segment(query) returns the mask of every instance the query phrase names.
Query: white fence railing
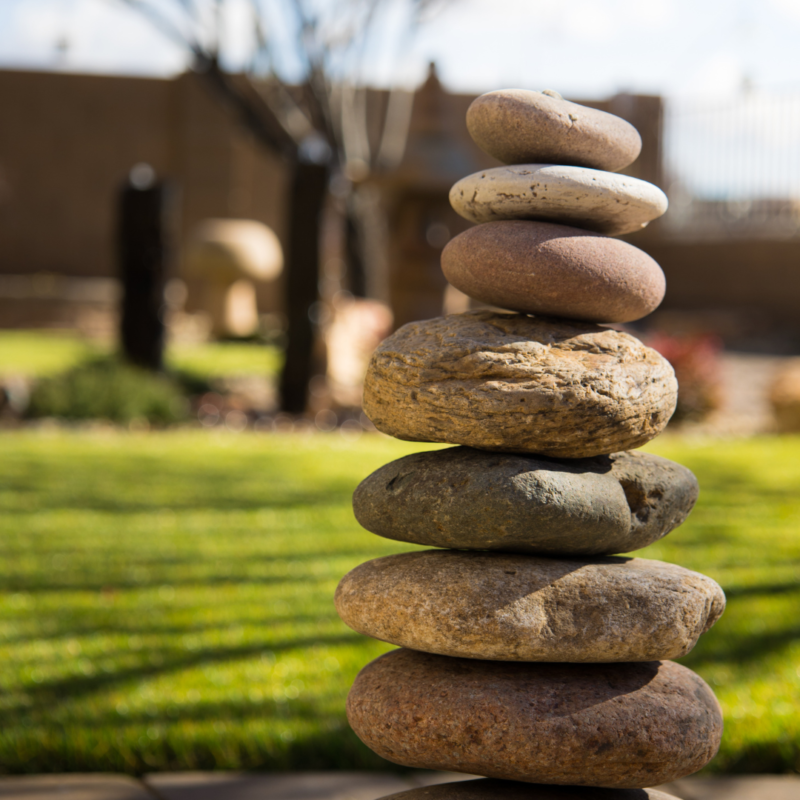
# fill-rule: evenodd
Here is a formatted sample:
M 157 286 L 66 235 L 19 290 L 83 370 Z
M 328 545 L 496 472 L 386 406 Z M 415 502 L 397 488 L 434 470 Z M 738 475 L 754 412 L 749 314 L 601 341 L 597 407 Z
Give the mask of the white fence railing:
M 664 164 L 671 210 L 664 220 L 664 231 L 679 238 L 713 239 L 724 238 L 800 238 L 800 90 L 777 92 L 745 90 L 738 95 L 726 99 L 694 98 L 671 99 L 666 102 L 664 137 Z

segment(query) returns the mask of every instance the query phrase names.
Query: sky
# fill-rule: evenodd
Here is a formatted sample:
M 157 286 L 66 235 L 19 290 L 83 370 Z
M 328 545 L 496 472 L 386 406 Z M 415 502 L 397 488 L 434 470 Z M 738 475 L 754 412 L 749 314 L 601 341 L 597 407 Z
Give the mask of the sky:
M 735 94 L 746 84 L 769 88 L 800 88 L 800 0 L 493 0 L 451 0 L 408 41 L 378 40 L 369 53 L 367 74 L 372 84 L 414 85 L 422 81 L 428 61 L 436 60 L 443 83 L 452 91 L 478 92 L 501 87 L 552 88 L 569 97 L 598 98 L 624 91 L 680 96 Z M 0 67 L 168 76 L 186 68 L 186 54 L 117 0 L 0 0 Z M 234 64 L 247 48 L 247 0 L 227 0 L 232 12 L 226 26 L 228 51 Z M 281 0 L 263 0 L 265 5 L 280 5 Z M 402 0 L 384 0 L 388 9 Z

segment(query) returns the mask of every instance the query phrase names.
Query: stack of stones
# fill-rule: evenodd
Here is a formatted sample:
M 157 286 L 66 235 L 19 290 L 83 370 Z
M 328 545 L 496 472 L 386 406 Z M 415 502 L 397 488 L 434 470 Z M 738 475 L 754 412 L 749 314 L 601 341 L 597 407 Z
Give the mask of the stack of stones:
M 480 310 L 405 325 L 381 345 L 372 359 L 365 385 L 364 410 L 379 429 L 404 440 L 449 443 L 461 446 L 411 455 L 380 468 L 357 488 L 354 511 L 362 526 L 383 537 L 440 548 L 388 556 L 362 564 L 342 579 L 335 598 L 340 617 L 356 631 L 400 646 L 362 669 L 348 698 L 348 718 L 357 735 L 380 756 L 402 765 L 489 777 L 405 792 L 412 798 L 476 800 L 534 798 L 539 800 L 665 798 L 650 787 L 694 773 L 715 756 L 722 733 L 721 711 L 711 690 L 695 673 L 669 660 L 686 654 L 724 611 L 725 595 L 711 578 L 669 563 L 619 556 L 659 540 L 684 521 L 697 497 L 697 481 L 688 469 L 660 457 L 632 451 L 662 432 L 674 409 L 678 388 L 666 360 L 628 334 L 599 324 L 637 320 L 657 307 L 665 290 L 663 271 L 644 252 L 611 236 L 639 229 L 666 210 L 666 197 L 650 183 L 614 174 L 637 158 L 641 144 L 637 131 L 620 118 L 565 101 L 555 93 L 508 90 L 478 97 L 467 113 L 469 132 L 482 148 L 508 165 L 466 177 L 453 187 L 450 200 L 458 213 L 479 224 L 452 240 L 442 255 L 447 280 L 474 299 L 518 313 Z

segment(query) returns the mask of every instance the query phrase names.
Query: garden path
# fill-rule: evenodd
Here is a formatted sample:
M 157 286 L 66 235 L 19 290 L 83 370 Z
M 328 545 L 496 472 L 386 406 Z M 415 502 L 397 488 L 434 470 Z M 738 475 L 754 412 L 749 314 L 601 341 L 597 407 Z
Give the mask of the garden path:
M 401 776 L 385 773 L 345 772 L 272 773 L 268 774 L 224 772 L 152 774 L 138 780 L 122 775 L 82 774 L 7 777 L 0 779 L 0 798 L 11 800 L 96 800 L 372 800 L 415 787 L 469 778 L 458 774 L 419 772 Z M 800 800 L 800 775 L 767 776 L 759 775 L 684 779 L 660 788 L 682 800 Z

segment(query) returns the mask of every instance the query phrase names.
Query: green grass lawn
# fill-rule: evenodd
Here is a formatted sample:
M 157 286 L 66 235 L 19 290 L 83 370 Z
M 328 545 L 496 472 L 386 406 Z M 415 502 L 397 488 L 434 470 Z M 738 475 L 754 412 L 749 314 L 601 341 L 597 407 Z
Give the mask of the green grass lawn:
M 350 443 L 339 435 L 216 435 L 203 432 L 62 434 L 27 432 L 3 435 L 0 465 L 0 571 L 0 771 L 11 772 L 224 768 L 299 769 L 380 767 L 386 765 L 358 742 L 345 723 L 344 698 L 357 670 L 389 647 L 351 632 L 337 619 L 331 599 L 340 576 L 368 558 L 412 548 L 368 534 L 352 518 L 349 497 L 358 480 L 386 461 L 423 448 L 372 435 Z M 684 661 L 713 685 L 726 714 L 726 734 L 713 768 L 722 772 L 800 770 L 800 438 L 766 439 L 737 442 L 693 442 L 666 435 L 649 449 L 689 465 L 702 483 L 701 501 L 685 527 L 639 554 L 682 564 L 716 578 L 729 595 L 727 614 Z
M 30 377 L 40 377 L 69 369 L 93 356 L 106 355 L 112 352 L 112 344 L 87 340 L 70 331 L 50 331 L 2 330 L 0 334 L 0 374 L 20 374 Z M 280 368 L 282 355 L 278 348 L 238 342 L 214 342 L 196 344 L 180 343 L 168 345 L 165 357 L 167 366 L 203 378 L 233 375 L 275 375 Z

